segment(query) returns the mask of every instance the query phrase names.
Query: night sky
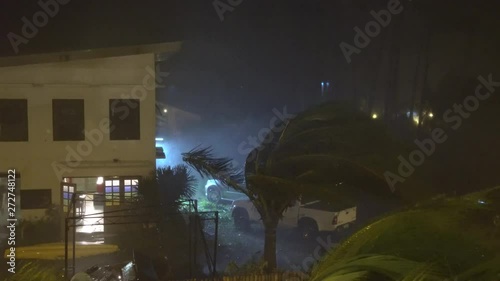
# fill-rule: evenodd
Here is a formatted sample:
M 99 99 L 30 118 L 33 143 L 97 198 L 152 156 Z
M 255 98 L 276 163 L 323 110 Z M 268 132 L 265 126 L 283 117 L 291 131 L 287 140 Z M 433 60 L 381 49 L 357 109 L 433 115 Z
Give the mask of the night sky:
M 354 54 L 348 64 L 339 46 L 342 41 L 352 45 L 356 26 L 363 28 L 373 17 L 369 11 L 385 9 L 390 1 L 318 1 L 268 1 L 244 0 L 231 11 L 226 11 L 222 22 L 212 1 L 177 0 L 113 1 L 81 1 L 71 0 L 27 43 L 19 45 L 19 53 L 15 54 L 7 38 L 9 32 L 21 34 L 23 16 L 32 17 L 41 7 L 34 0 L 30 6 L 26 1 L 3 1 L 0 5 L 0 55 L 6 56 L 45 52 L 152 43 L 181 40 L 185 42 L 184 48 L 165 66 L 171 73 L 169 87 L 158 92 L 158 99 L 171 105 L 200 115 L 210 128 L 224 128 L 220 136 L 211 138 L 215 143 L 228 138 L 234 147 L 249 135 L 255 135 L 271 116 L 273 108 L 281 109 L 285 106 L 291 111 L 298 111 L 321 101 L 331 99 L 351 99 L 360 102 L 370 96 L 374 101 L 373 109 L 378 111 L 388 96 L 392 112 L 407 111 L 415 88 L 417 97 L 424 94 L 438 117 L 453 104 L 474 91 L 478 76 L 492 74 L 500 82 L 500 33 L 499 2 L 494 0 L 476 1 L 400 1 L 404 9 L 358 54 Z M 479 173 L 466 177 L 471 168 L 483 171 L 495 171 L 500 150 L 498 146 L 499 136 L 498 98 L 492 98 L 485 110 L 475 116 L 445 149 L 451 153 L 458 148 L 463 149 L 460 165 L 443 151 L 441 156 L 459 175 L 450 184 L 467 182 L 472 186 L 482 178 Z M 330 81 L 333 90 L 321 97 L 321 81 Z M 395 52 L 399 52 L 399 67 L 395 70 L 391 65 Z M 498 184 L 497 176 L 490 176 L 482 185 Z M 493 145 L 485 147 L 478 145 L 482 140 Z M 472 144 L 480 148 L 474 151 L 468 151 Z M 227 153 L 241 157 L 233 149 Z M 423 73 L 426 68 L 428 74 L 425 80 Z M 476 161 L 483 161 L 478 169 Z M 416 65 L 420 58 L 420 69 Z

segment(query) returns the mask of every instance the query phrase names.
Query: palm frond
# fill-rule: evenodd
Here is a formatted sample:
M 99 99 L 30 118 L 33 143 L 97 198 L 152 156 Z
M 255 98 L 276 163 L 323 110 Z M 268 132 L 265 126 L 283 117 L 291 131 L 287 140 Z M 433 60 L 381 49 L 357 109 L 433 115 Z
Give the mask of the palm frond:
M 348 273 L 361 273 L 353 277 L 360 278 L 362 274 L 366 276 L 366 273 L 374 273 L 391 280 L 401 280 L 407 276 L 414 273 L 417 268 L 425 268 L 424 275 L 426 279 L 424 280 L 443 280 L 444 275 L 437 269 L 432 268 L 432 266 L 426 266 L 425 263 L 418 262 L 394 256 L 386 255 L 359 255 L 349 259 L 339 261 L 335 264 L 318 272 L 317 270 L 311 281 L 334 280 L 336 276 L 344 276 Z M 421 269 L 418 275 L 421 275 Z
M 203 148 L 196 148 L 186 153 L 182 153 L 183 161 L 199 173 L 203 177 L 208 177 L 219 180 L 223 184 L 241 192 L 247 193 L 246 189 L 243 184 L 244 180 L 243 171 L 234 167 L 232 164 L 232 159 L 228 158 L 214 156 L 212 147 L 205 147 Z
M 498 280 L 498 277 L 500 277 L 500 255 L 494 258 L 483 262 L 461 273 L 457 276 L 457 280 L 461 281 L 474 280 Z
M 365 227 L 347 239 L 324 259 L 325 260 L 314 269 L 319 272 L 323 271 L 341 261 L 360 255 L 382 253 L 392 255 L 422 263 L 426 263 L 431 260 L 441 264 L 449 271 L 449 275 L 454 275 L 465 269 L 477 266 L 481 262 L 495 258 L 500 250 L 500 244 L 495 237 L 495 228 L 492 220 L 496 212 L 494 206 L 489 207 L 477 202 L 462 198 L 455 199 L 441 200 L 439 204 L 426 204 L 425 206 L 389 215 Z

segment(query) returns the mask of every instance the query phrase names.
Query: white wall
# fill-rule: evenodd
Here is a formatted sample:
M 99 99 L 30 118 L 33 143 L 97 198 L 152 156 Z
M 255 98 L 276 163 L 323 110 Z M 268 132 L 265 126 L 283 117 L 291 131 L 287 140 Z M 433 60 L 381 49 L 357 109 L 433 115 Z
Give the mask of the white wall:
M 61 177 L 94 176 L 146 175 L 155 168 L 155 101 L 154 54 L 131 56 L 68 62 L 0 68 L 0 98 L 24 98 L 28 100 L 29 142 L 0 142 L 0 171 L 4 172 L 13 167 L 22 175 L 22 189 L 52 189 L 52 203 L 60 204 L 60 185 Z M 86 131 L 100 132 L 104 136 L 102 142 L 74 141 L 52 141 L 52 99 L 69 99 L 67 98 L 84 99 Z M 136 141 L 110 141 L 108 132 L 99 129 L 99 123 L 108 120 L 109 110 L 109 99 L 118 98 L 133 98 L 132 92 L 138 91 L 136 97 L 141 98 L 141 139 Z M 58 172 L 54 170 L 54 162 L 65 165 L 69 151 L 74 151 L 82 157 L 80 162 L 74 163 L 75 167 Z M 44 210 L 27 210 L 22 212 L 23 217 L 41 216 Z M 78 146 L 82 147 L 84 142 L 91 148 L 88 155 L 79 153 Z M 115 164 L 112 159 L 120 159 Z

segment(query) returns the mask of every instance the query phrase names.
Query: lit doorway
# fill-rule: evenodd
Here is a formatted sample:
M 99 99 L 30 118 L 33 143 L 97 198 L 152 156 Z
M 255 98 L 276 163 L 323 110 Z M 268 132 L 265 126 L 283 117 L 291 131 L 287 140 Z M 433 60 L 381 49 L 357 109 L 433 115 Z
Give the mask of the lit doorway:
M 76 215 L 84 217 L 79 223 L 81 226 L 76 227 L 76 232 L 84 234 L 103 233 L 104 231 L 104 225 L 102 225 L 104 208 L 104 192 L 103 183 L 104 181 L 102 177 L 82 177 L 78 178 L 64 178 L 62 184 L 63 210 L 66 215 L 68 212 L 68 208 L 71 204 L 71 199 L 74 193 L 76 197 L 75 205 Z

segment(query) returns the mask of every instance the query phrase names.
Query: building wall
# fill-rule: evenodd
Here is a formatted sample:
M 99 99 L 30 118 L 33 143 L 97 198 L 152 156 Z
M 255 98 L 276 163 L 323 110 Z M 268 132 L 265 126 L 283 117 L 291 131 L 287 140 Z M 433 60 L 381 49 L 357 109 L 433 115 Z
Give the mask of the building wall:
M 63 177 L 106 176 L 145 176 L 155 168 L 155 91 L 154 54 L 139 55 L 35 65 L 28 65 L 0 68 L 0 98 L 24 98 L 28 100 L 29 142 L 0 142 L 0 173 L 6 173 L 8 169 L 15 168 L 22 178 L 22 189 L 52 189 L 52 203 L 61 204 L 60 183 Z M 85 141 L 52 141 L 52 99 L 72 99 L 84 99 L 85 127 L 87 134 Z M 110 141 L 107 126 L 99 126 L 109 120 L 109 98 L 140 98 L 140 128 L 141 139 L 128 141 Z M 21 210 L 21 218 L 37 218 L 43 215 L 44 210 Z M 94 136 L 92 142 L 89 136 Z

